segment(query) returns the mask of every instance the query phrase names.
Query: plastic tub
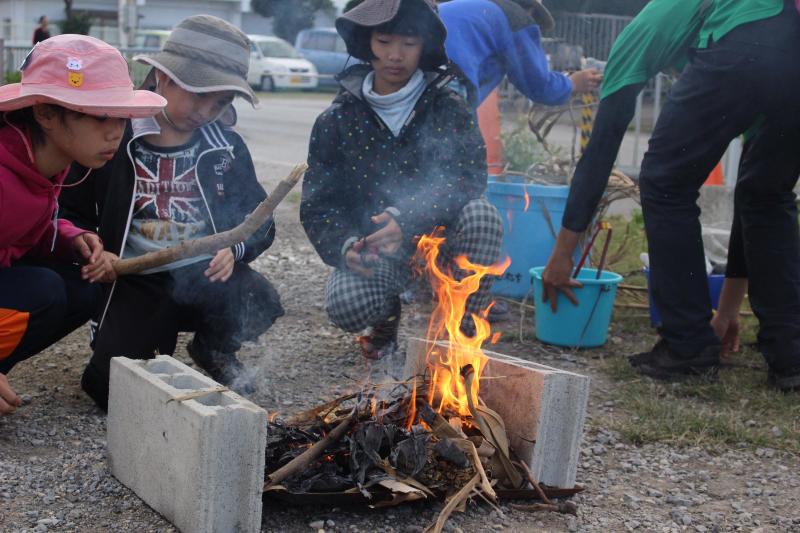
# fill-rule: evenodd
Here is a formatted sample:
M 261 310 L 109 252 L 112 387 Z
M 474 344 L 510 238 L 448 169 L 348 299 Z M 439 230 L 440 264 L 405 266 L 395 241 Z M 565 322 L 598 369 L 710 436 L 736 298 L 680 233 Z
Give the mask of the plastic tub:
M 602 346 L 606 341 L 618 284 L 624 279 L 618 274 L 603 270 L 599 279 L 595 279 L 598 270 L 584 267 L 577 278 L 584 286 L 573 290 L 580 304 L 575 306 L 562 293 L 558 293 L 557 312 L 553 314 L 549 302 L 542 304 L 542 273 L 545 267 L 537 267 L 530 270 L 533 281 L 536 310 L 535 315 L 536 337 L 543 342 L 559 346 L 574 348 L 588 348 Z
M 708 278 L 709 294 L 712 306 L 715 311 L 718 307 L 722 286 L 725 278 L 724 274 L 709 274 Z M 652 293 L 648 290 L 649 309 L 650 313 L 651 323 L 655 328 L 661 325 L 661 317 L 659 312 L 652 297 Z M 649 268 L 644 268 L 644 272 L 646 277 L 649 290 L 650 279 Z
M 489 180 L 486 194 L 488 201 L 498 209 L 504 224 L 504 234 L 502 250 L 502 257 L 510 256 L 511 264 L 503 276 L 494 281 L 492 292 L 498 295 L 514 298 L 522 298 L 530 291 L 530 268 L 546 264 L 554 246 L 556 236 L 560 228 L 569 189 L 566 185 L 548 185 L 526 184 L 521 177 L 509 176 L 500 181 L 492 176 Z

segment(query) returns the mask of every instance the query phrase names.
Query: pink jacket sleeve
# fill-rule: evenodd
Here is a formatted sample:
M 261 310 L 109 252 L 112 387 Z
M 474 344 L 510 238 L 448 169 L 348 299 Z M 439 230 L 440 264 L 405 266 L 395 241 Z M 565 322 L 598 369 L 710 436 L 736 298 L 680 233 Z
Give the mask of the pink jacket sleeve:
M 58 232 L 55 241 L 55 247 L 53 248 L 54 225 L 51 222 L 38 244 L 29 253 L 36 257 L 45 258 L 56 258 L 69 261 L 73 261 L 77 259 L 72 246 L 72 240 L 77 236 L 84 233 L 91 233 L 86 230 L 74 226 L 70 221 L 62 219 L 58 219 Z

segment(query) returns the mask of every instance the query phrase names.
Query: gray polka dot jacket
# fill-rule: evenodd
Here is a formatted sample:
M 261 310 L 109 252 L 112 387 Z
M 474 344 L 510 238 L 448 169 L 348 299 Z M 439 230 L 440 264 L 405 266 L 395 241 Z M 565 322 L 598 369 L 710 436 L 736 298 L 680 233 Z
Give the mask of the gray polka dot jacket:
M 399 224 L 408 243 L 417 235 L 429 232 L 439 225 L 447 225 L 454 221 L 466 203 L 482 196 L 486 188 L 487 174 L 485 147 L 473 113 L 465 101 L 447 86 L 453 79 L 452 73 L 445 69 L 426 73 L 427 86 L 397 138 L 363 98 L 361 87 L 371 66 L 360 64 L 347 69 L 339 78 L 341 89 L 331 106 L 318 117 L 312 131 L 308 160 L 309 169 L 304 178 L 300 216 L 305 231 L 324 263 L 341 268 L 343 250 L 348 242 L 375 232 L 378 228 L 369 218 L 388 210 Z

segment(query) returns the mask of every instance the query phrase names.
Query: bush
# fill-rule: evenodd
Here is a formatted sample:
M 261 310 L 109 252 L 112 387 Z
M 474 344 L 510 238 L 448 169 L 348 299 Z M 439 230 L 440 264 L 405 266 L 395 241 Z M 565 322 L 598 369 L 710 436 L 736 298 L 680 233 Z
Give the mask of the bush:
M 504 152 L 509 170 L 525 173 L 534 165 L 544 162 L 547 158 L 546 154 L 529 128 L 526 120 L 523 119 L 518 122 L 513 130 L 509 133 L 502 134 L 502 138 L 504 146 Z
M 10 72 L 6 72 L 4 78 L 6 84 L 17 83 L 21 82 L 21 72 L 17 71 Z

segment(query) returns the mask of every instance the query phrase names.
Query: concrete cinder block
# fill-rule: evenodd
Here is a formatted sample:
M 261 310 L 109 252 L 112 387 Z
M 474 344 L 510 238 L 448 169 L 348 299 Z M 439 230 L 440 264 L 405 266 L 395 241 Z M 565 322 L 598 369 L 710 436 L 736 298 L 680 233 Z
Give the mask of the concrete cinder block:
M 554 487 L 572 488 L 575 484 L 589 393 L 589 377 L 490 351 L 483 350 L 489 359 L 482 376 L 498 378 L 483 380 L 480 385 L 480 396 L 488 407 L 496 411 L 504 420 L 511 445 L 518 458 L 527 464 L 538 481 Z M 423 374 L 430 344 L 422 339 L 410 338 L 408 344 L 404 376 L 408 377 Z
M 212 389 L 220 385 L 171 357 L 159 356 L 151 360 L 135 360 L 119 357 L 112 359 L 109 403 L 107 444 L 109 468 L 114 476 L 184 533 L 259 532 L 261 523 L 267 412 L 233 392 L 211 393 L 192 400 L 176 401 L 180 397 L 192 392 Z

